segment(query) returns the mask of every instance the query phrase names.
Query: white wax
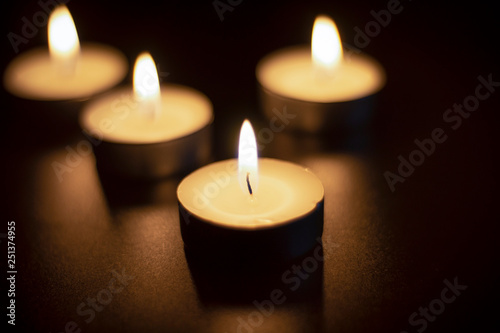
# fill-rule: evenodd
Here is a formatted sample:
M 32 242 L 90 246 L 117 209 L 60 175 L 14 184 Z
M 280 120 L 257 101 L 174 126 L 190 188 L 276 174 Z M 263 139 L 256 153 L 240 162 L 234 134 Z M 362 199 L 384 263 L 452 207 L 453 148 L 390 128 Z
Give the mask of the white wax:
M 350 101 L 371 95 L 381 89 L 385 82 L 385 75 L 381 66 L 373 59 L 365 55 L 354 54 L 346 55 L 338 68 L 330 75 L 322 73 L 320 69 L 314 67 L 312 61 L 310 47 L 304 46 L 296 46 L 276 51 L 263 58 L 256 67 L 256 75 L 260 84 L 269 91 L 287 98 L 313 102 L 328 103 Z
M 91 102 L 83 108 L 80 120 L 82 127 L 92 133 L 102 136 L 103 140 L 117 143 L 138 144 L 156 143 L 173 140 L 194 133 L 211 123 L 213 119 L 212 105 L 209 99 L 203 94 L 193 89 L 184 86 L 170 84 L 161 86 L 161 111 L 157 117 L 153 118 L 152 114 L 145 113 L 134 98 L 132 87 L 117 89 Z
M 177 192 L 179 201 L 189 212 L 210 223 L 233 228 L 250 229 L 258 229 L 274 227 L 287 223 L 304 216 L 316 209 L 319 202 L 323 201 L 324 191 L 321 181 L 309 170 L 301 166 L 289 162 L 266 158 L 259 158 L 259 187 L 257 192 L 251 195 L 240 187 L 237 175 L 237 159 L 216 162 L 199 169 L 189 175 L 179 184 Z
M 51 101 L 58 100 L 83 99 L 106 90 L 122 81 L 127 72 L 128 66 L 127 61 L 123 54 L 115 49 L 105 45 L 85 43 L 81 47 L 81 52 L 73 74 L 64 73 L 50 57 L 47 47 L 36 48 L 26 52 L 15 58 L 8 66 L 4 74 L 4 87 L 14 95 L 27 99 L 36 100 L 47 100 Z

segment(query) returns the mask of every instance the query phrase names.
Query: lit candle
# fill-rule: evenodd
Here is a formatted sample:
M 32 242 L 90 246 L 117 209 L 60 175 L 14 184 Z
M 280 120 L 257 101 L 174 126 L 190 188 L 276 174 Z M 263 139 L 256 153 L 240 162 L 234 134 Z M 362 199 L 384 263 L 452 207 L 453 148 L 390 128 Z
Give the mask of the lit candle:
M 366 55 L 353 53 L 344 59 L 341 41 L 335 23 L 329 18 L 325 16 L 318 16 L 314 25 L 311 46 L 296 46 L 277 51 L 263 58 L 258 64 L 256 70 L 257 79 L 261 87 L 260 94 L 263 112 L 270 118 L 276 117 L 273 110 L 281 110 L 285 106 L 290 119 L 287 129 L 296 129 L 308 132 L 324 131 L 341 126 L 348 126 L 361 120 L 366 120 L 366 112 L 371 108 L 371 97 L 381 89 L 385 83 L 385 74 L 383 69 L 377 61 Z
M 27 100 L 46 101 L 57 101 L 82 100 L 106 90 L 122 81 L 126 74 L 127 68 L 127 61 L 121 52 L 108 46 L 91 43 L 80 44 L 73 19 L 66 6 L 60 5 L 54 9 L 49 18 L 48 31 L 49 47 L 36 48 L 26 52 L 15 58 L 8 66 L 4 74 L 4 86 L 13 95 Z
M 142 53 L 137 59 L 134 67 L 133 88 L 127 87 L 115 90 L 97 99 L 91 101 L 84 107 L 80 119 L 80 123 L 85 132 L 93 138 L 97 163 L 105 170 L 121 176 L 143 178 L 159 178 L 179 172 L 185 172 L 207 162 L 211 155 L 211 125 L 213 121 L 212 103 L 205 95 L 193 89 L 184 86 L 169 84 L 160 87 L 155 63 L 149 53 Z
M 197 252 L 215 254 L 225 257 L 235 255 L 290 259 L 301 255 L 313 248 L 322 235 L 324 190 L 321 181 L 307 168 L 285 161 L 267 158 L 258 159 L 254 133 L 249 122 L 245 121 L 241 129 L 238 160 L 234 159 L 216 162 L 200 168 L 183 179 L 177 188 L 182 235 L 186 248 Z

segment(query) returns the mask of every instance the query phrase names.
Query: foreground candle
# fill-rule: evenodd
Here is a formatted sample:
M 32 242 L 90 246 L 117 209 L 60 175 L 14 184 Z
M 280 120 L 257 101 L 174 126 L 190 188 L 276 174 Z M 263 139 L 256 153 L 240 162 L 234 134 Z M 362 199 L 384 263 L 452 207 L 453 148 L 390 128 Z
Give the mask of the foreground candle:
M 134 86 L 115 90 L 89 103 L 84 108 L 80 118 L 80 123 L 85 132 L 93 139 L 98 166 L 117 175 L 141 178 L 158 178 L 179 172 L 188 171 L 208 161 L 211 154 L 211 135 L 210 126 L 213 120 L 212 104 L 205 95 L 193 89 L 178 85 L 168 84 L 160 88 L 156 67 L 151 55 L 143 53 L 137 59 L 134 69 Z
M 182 180 L 177 190 L 181 223 L 181 230 L 186 249 L 199 253 L 225 257 L 252 257 L 274 259 L 291 259 L 301 255 L 312 249 L 321 237 L 323 228 L 323 210 L 324 190 L 320 180 L 308 169 L 289 162 L 266 158 L 258 159 L 255 138 L 249 122 L 245 120 L 240 136 L 239 158 L 213 163 L 197 170 Z
M 366 55 L 354 53 L 344 59 L 339 35 L 334 22 L 326 16 L 319 16 L 316 20 L 314 26 L 311 47 L 304 46 L 292 47 L 274 52 L 260 61 L 256 69 L 257 79 L 261 87 L 260 94 L 263 112 L 271 119 L 276 117 L 274 110 L 286 107 L 286 112 L 291 115 L 287 129 L 295 129 L 311 132 L 323 131 L 341 126 L 348 126 L 361 120 L 365 120 L 372 104 L 371 97 L 382 88 L 385 83 L 385 72 L 377 61 Z
M 41 101 L 62 101 L 86 99 L 91 96 L 106 90 L 122 81 L 126 74 L 127 66 L 126 58 L 117 50 L 108 46 L 91 43 L 80 45 L 73 20 L 66 6 L 60 5 L 50 14 L 48 31 L 49 39 L 49 48 L 37 48 L 26 52 L 15 58 L 8 66 L 4 74 L 4 86 L 12 94 L 23 99 Z

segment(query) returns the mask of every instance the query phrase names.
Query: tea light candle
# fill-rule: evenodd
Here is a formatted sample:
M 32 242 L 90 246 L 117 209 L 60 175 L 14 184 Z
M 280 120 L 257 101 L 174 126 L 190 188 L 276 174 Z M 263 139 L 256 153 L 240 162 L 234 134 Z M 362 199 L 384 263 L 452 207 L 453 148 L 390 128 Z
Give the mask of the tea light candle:
M 26 100 L 45 101 L 58 101 L 81 100 L 106 90 L 122 81 L 126 74 L 127 68 L 127 61 L 123 54 L 117 50 L 108 46 L 92 43 L 80 45 L 74 22 L 70 13 L 66 6 L 60 4 L 50 15 L 48 27 L 49 47 L 36 48 L 22 54 L 11 61 L 4 73 L 4 87 L 13 95 Z
M 324 131 L 340 125 L 345 126 L 366 118 L 366 112 L 371 108 L 371 97 L 382 88 L 385 83 L 385 74 L 383 69 L 377 61 L 367 55 L 354 53 L 344 60 L 341 42 L 336 25 L 331 19 L 325 16 L 320 16 L 316 18 L 313 30 L 311 47 L 302 46 L 292 47 L 277 51 L 263 58 L 258 64 L 256 70 L 257 79 L 260 85 L 260 95 L 263 112 L 271 119 L 276 117 L 273 110 L 281 110 L 286 106 L 286 111 L 289 115 L 289 122 L 285 128 L 313 132 Z
M 308 169 L 289 162 L 267 158 L 257 158 L 255 136 L 249 122 L 245 121 L 241 129 L 238 160 L 234 159 L 216 162 L 201 168 L 184 178 L 177 188 L 182 235 L 186 249 L 203 254 L 208 254 L 223 257 L 251 257 L 286 260 L 297 257 L 312 249 L 321 237 L 323 228 L 323 211 L 324 191 L 321 181 Z
M 104 170 L 121 176 L 139 178 L 157 178 L 184 171 L 190 171 L 196 166 L 208 162 L 211 155 L 211 125 L 213 121 L 212 103 L 205 95 L 191 88 L 171 84 L 165 85 L 160 89 L 159 81 L 155 64 L 149 53 L 143 53 L 137 58 L 134 68 L 134 87 L 117 89 L 90 102 L 84 107 L 80 119 L 81 126 L 94 144 L 94 152 L 97 158 L 97 164 Z
M 89 43 L 80 44 L 74 22 L 70 13 L 66 6 L 60 5 L 54 9 L 49 18 L 48 29 L 48 47 L 38 47 L 23 53 L 13 59 L 8 65 L 3 76 L 3 83 L 5 88 L 10 94 L 7 102 L 9 106 L 6 110 L 13 122 L 23 123 L 24 133 L 16 140 L 23 140 L 28 144 L 44 144 L 48 142 L 59 143 L 74 139 L 79 130 L 78 123 L 78 114 L 84 101 L 91 97 L 99 94 L 120 83 L 125 77 L 128 65 L 125 56 L 117 50 L 111 47 L 99 44 Z M 31 120 L 26 123 L 25 119 Z

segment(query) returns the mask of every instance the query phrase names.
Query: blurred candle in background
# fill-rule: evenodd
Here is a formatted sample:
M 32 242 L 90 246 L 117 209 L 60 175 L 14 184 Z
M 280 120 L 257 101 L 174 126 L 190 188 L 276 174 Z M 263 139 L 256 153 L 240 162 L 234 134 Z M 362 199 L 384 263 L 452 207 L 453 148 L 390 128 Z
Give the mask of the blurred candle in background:
M 85 106 L 80 118 L 81 127 L 95 140 L 94 150 L 97 160 L 98 166 L 115 175 L 136 178 L 158 178 L 177 173 L 190 171 L 207 162 L 211 156 L 211 125 L 213 121 L 212 103 L 205 95 L 189 87 L 171 84 L 165 84 L 160 86 L 155 62 L 149 53 L 144 52 L 139 55 L 134 65 L 133 87 L 119 88 L 91 101 Z
M 55 101 L 81 99 L 86 99 L 91 96 L 106 90 L 123 80 L 127 70 L 127 61 L 123 54 L 114 48 L 104 45 L 92 43 L 80 44 L 73 18 L 65 5 L 59 5 L 50 15 L 48 27 L 48 47 L 35 48 L 22 54 L 11 61 L 4 73 L 4 85 L 7 90 L 14 95 L 25 99 L 45 101 Z
M 29 135 L 24 135 L 20 140 L 34 141 L 28 137 L 32 135 L 40 140 L 55 139 L 59 142 L 61 139 L 66 140 L 78 132 L 78 114 L 84 101 L 107 90 L 123 81 L 127 71 L 128 64 L 124 55 L 119 51 L 109 46 L 95 43 L 80 43 L 73 19 L 67 7 L 61 4 L 54 9 L 49 18 L 48 29 L 48 46 L 34 48 L 23 53 L 13 59 L 8 65 L 4 73 L 3 80 L 4 87 L 10 94 L 10 117 L 24 123 Z M 42 137 L 40 131 L 44 132 Z
M 326 16 L 321 15 L 316 18 L 313 29 L 311 46 L 296 46 L 276 51 L 263 58 L 257 65 L 256 74 L 260 87 L 260 95 L 262 111 L 271 119 L 275 116 L 273 109 L 281 110 L 285 106 L 288 113 L 294 116 L 286 130 L 297 130 L 315 133 L 344 127 L 348 127 L 366 119 L 372 107 L 372 97 L 385 85 L 385 74 L 383 69 L 377 61 L 367 55 L 352 53 L 345 59 L 340 38 L 335 22 Z

